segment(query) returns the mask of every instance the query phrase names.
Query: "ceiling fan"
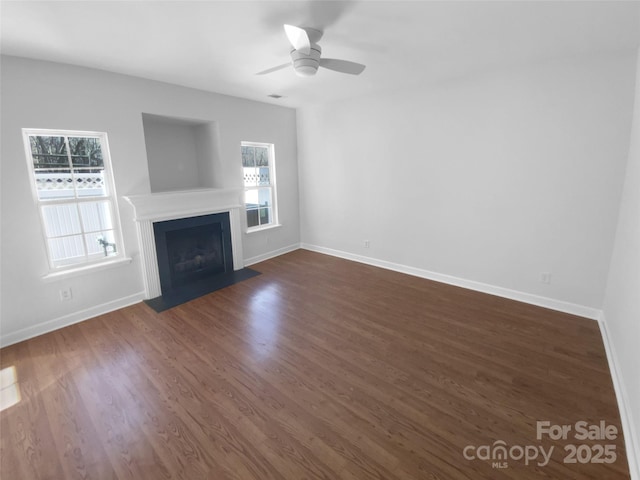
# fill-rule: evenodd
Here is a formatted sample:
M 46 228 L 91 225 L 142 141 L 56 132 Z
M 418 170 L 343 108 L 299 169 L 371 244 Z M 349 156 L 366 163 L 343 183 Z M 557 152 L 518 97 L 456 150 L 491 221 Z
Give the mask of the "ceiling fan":
M 322 49 L 317 43 L 322 38 L 323 32 L 309 27 L 300 27 L 284 24 L 284 30 L 294 50 L 290 51 L 291 61 L 268 69 L 257 73 L 256 75 L 262 75 L 274 72 L 288 67 L 292 65 L 296 74 L 302 77 L 307 77 L 315 75 L 319 67 L 323 67 L 337 72 L 355 75 L 359 75 L 367 67 L 358 63 L 344 60 L 327 58 L 321 58 Z

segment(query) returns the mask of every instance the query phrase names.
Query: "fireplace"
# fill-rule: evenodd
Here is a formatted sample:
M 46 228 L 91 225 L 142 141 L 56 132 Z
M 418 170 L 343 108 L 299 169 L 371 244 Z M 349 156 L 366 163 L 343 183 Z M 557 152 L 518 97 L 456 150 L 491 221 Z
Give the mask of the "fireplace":
M 153 223 L 156 250 L 162 295 L 173 293 L 183 287 L 223 274 L 233 271 L 233 262 L 229 216 L 227 212 Z
M 162 311 L 211 292 L 257 275 L 253 269 L 243 268 L 243 257 L 241 220 L 243 189 L 202 188 L 189 190 L 131 195 L 124 197 L 133 208 L 141 250 L 146 303 L 157 311 Z M 163 231 L 159 236 L 156 231 Z

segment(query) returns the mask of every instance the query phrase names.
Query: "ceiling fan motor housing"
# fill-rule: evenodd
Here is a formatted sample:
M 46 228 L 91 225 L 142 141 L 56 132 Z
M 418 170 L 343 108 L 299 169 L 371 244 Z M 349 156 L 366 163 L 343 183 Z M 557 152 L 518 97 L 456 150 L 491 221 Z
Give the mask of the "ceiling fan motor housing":
M 309 55 L 304 54 L 295 49 L 291 51 L 291 57 L 296 75 L 303 77 L 307 77 L 315 75 L 318 69 L 321 55 L 321 47 L 314 43 L 311 46 Z

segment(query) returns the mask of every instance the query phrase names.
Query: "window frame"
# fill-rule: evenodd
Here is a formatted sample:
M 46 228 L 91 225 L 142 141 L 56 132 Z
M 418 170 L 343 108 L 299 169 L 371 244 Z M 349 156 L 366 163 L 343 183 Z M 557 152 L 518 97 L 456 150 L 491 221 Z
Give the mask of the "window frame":
M 244 224 L 246 233 L 252 233 L 280 226 L 278 214 L 276 171 L 275 158 L 275 145 L 272 143 L 249 141 L 241 141 L 240 148 L 240 156 L 241 168 L 245 169 L 242 163 L 242 147 L 254 147 L 267 148 L 269 157 L 269 185 L 264 185 L 248 186 L 244 185 L 244 169 L 243 172 L 243 185 L 244 191 L 243 196 Z M 247 212 L 252 209 L 247 209 L 246 195 L 248 191 L 266 189 L 270 189 L 271 211 L 271 215 L 270 222 L 250 227 L 248 224 Z M 259 212 L 259 206 L 256 210 Z
M 42 238 L 47 253 L 48 265 L 48 271 L 44 278 L 55 278 L 65 274 L 81 273 L 130 261 L 126 256 L 124 245 L 112 164 L 107 132 L 72 130 L 24 128 L 22 130 L 25 153 L 31 187 L 32 196 L 39 215 Z M 105 194 L 98 196 L 91 195 L 79 196 L 74 192 L 74 197 L 44 199 L 40 198 L 36 182 L 37 178 L 30 142 L 30 138 L 36 136 L 65 137 L 68 155 L 72 155 L 69 149 L 69 137 L 99 138 L 102 155 L 103 167 L 102 172 Z M 84 228 L 81 215 L 79 211 L 80 233 L 83 237 L 84 254 L 79 261 L 70 262 L 65 264 L 55 264 L 48 236 L 44 210 L 47 206 L 58 205 L 72 205 L 80 211 L 80 204 L 87 204 L 96 202 L 108 202 L 110 209 L 112 230 L 116 248 L 115 254 L 107 256 L 98 256 L 90 254 L 87 247 Z M 72 163 L 69 170 L 73 170 Z

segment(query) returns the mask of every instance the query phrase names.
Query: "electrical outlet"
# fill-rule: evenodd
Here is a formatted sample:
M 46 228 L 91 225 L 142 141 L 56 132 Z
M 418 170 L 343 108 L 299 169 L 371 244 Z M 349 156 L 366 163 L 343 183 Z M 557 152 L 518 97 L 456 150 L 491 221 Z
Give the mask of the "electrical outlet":
M 61 301 L 68 301 L 72 299 L 73 295 L 72 296 L 72 291 L 70 287 L 66 288 L 64 288 L 59 291 L 59 293 Z
M 364 248 L 369 248 L 370 246 L 370 241 L 368 240 L 364 240 L 363 242 Z
M 540 279 L 541 283 L 546 284 L 550 284 L 551 282 L 551 273 L 549 272 L 543 272 L 541 273 L 540 274 Z

